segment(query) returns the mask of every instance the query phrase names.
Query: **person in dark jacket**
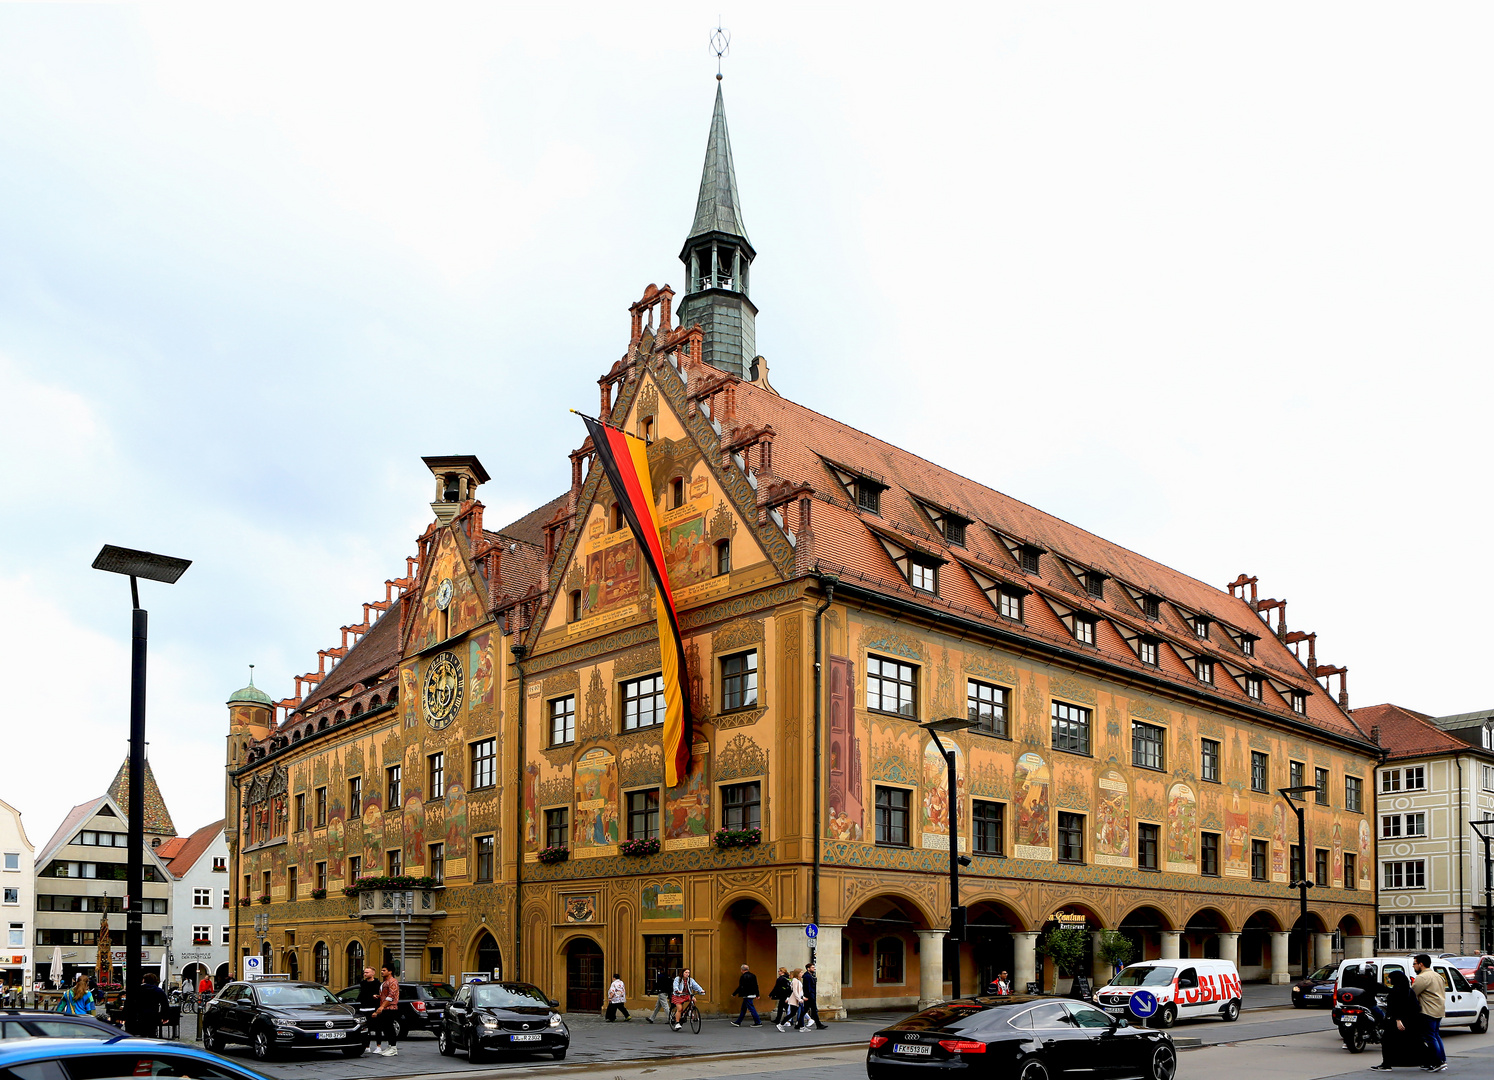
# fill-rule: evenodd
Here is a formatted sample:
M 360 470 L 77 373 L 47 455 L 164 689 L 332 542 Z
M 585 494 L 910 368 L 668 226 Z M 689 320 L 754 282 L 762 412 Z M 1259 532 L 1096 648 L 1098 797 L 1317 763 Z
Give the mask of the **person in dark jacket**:
M 1391 987 L 1387 1000 L 1381 1038 L 1382 1062 L 1371 1071 L 1389 1071 L 1395 1066 L 1408 1067 L 1423 1065 L 1424 1045 L 1424 1028 L 1420 1009 L 1408 978 L 1401 970 L 1393 970 L 1390 974 Z M 1364 994 L 1365 1003 L 1373 1005 L 1374 995 L 1372 990 Z
M 378 1004 L 380 981 L 371 967 L 364 967 L 362 979 L 359 983 L 357 1004 L 359 1013 L 371 1027 L 371 1017 Z
M 811 961 L 806 967 L 802 978 L 803 994 L 803 1002 L 799 1012 L 799 1031 L 813 1030 L 817 1027 L 823 1028 L 823 1024 L 819 1017 L 817 1009 L 817 975 L 815 962 Z
M 656 996 L 656 1004 L 653 1010 L 646 1018 L 651 1025 L 662 1011 L 667 1021 L 671 1013 L 670 998 L 672 990 L 672 977 L 667 968 L 660 968 L 654 989 Z
M 737 1019 L 732 1022 L 732 1026 L 740 1027 L 746 1014 L 750 1011 L 754 1020 L 754 1027 L 761 1027 L 761 1019 L 755 1008 L 755 1000 L 759 995 L 759 987 L 756 975 L 750 970 L 748 965 L 742 964 L 738 987 L 733 992 L 733 996 L 741 997 L 742 1003 Z
M 769 995 L 770 999 L 775 1001 L 777 1005 L 772 1023 L 776 1026 L 782 1022 L 787 1008 L 786 1002 L 792 991 L 787 968 L 779 967 L 776 981 Z
M 154 971 L 143 973 L 142 984 L 138 987 L 139 999 L 137 1015 L 142 1033 L 148 1033 L 151 1038 L 158 1035 L 162 1018 L 170 1007 L 168 998 L 159 985 L 159 975 Z

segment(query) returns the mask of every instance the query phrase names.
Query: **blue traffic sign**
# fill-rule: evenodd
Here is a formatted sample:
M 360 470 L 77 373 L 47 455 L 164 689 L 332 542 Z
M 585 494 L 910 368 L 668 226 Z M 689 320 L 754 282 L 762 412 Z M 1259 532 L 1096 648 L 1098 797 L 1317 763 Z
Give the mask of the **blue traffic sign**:
M 818 934 L 818 928 L 816 924 L 811 923 L 806 926 L 805 931 L 806 937 L 811 940 L 816 939 Z
M 1152 992 L 1145 990 L 1137 990 L 1130 997 L 1128 1005 L 1130 1011 L 1139 1018 L 1144 1019 L 1150 1017 L 1157 1011 L 1158 1005 L 1157 998 Z

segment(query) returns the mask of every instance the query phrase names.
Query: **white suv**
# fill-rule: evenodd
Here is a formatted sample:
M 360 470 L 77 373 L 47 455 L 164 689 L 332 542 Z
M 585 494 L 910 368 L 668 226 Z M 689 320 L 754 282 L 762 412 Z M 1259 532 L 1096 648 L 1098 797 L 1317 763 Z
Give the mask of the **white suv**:
M 1446 1012 L 1441 1024 L 1443 1028 L 1464 1026 L 1481 1035 L 1488 1030 L 1489 1011 L 1485 995 L 1468 981 L 1459 970 L 1442 958 L 1433 958 L 1431 968 L 1441 976 L 1447 987 Z M 1416 978 L 1411 955 L 1347 959 L 1341 962 L 1335 976 L 1335 993 L 1348 988 L 1373 989 L 1382 1008 L 1388 994 L 1390 972 L 1400 969 L 1410 981 Z

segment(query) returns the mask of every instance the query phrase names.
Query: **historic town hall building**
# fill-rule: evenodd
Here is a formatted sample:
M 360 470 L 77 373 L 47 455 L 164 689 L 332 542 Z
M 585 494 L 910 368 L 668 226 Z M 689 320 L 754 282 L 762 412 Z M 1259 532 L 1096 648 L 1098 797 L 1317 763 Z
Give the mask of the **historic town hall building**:
M 492 529 L 477 491 L 492 480 L 475 456 L 427 457 L 437 495 L 416 556 L 281 702 L 250 686 L 231 697 L 227 793 L 237 956 L 260 951 L 272 969 L 342 986 L 398 948 L 395 877 L 412 877 L 407 976 L 425 979 L 487 970 L 537 983 L 574 1010 L 598 1007 L 604 976 L 618 970 L 640 1001 L 658 969 L 689 964 L 713 1008 L 729 1008 L 739 962 L 763 975 L 807 960 L 806 923 L 818 923 L 821 1008 L 912 1004 L 944 993 L 951 823 L 971 861 L 960 880 L 971 926 L 957 952 L 964 989 L 1006 967 L 1020 984 L 1039 978 L 1038 935 L 1054 920 L 1125 932 L 1150 955 L 1236 957 L 1246 977 L 1285 977 L 1298 900 L 1288 881 L 1309 877 L 1311 946 L 1322 963 L 1334 932 L 1351 955 L 1370 947 L 1375 915 L 1372 784 L 1378 748 L 1291 649 L 1282 604 L 1258 598 L 1253 578 L 1211 587 L 780 396 L 756 354 L 751 265 L 719 88 L 693 227 L 683 249 L 684 295 L 650 285 L 632 309 L 627 353 L 600 377 L 600 417 L 649 441 L 647 459 L 685 651 L 693 725 L 689 774 L 667 788 L 661 742 L 664 701 L 653 584 L 588 441 L 571 454 L 569 489 L 519 521 Z M 945 764 L 920 723 L 968 717 L 975 726 L 943 737 L 957 747 L 957 799 L 949 806 Z M 1277 789 L 1304 785 L 1308 852 L 1298 851 L 1296 814 Z

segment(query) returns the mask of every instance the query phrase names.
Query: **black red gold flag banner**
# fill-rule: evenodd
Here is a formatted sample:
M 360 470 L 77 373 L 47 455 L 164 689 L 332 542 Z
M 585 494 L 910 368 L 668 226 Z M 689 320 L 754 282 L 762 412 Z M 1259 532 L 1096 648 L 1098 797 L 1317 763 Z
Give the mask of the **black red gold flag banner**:
M 624 516 L 653 575 L 658 592 L 656 611 L 666 709 L 663 740 L 667 786 L 678 786 L 687 776 L 691 754 L 691 717 L 684 682 L 686 670 L 683 643 L 664 560 L 660 528 L 646 454 L 645 441 L 579 413 L 585 423 L 602 466 Z

